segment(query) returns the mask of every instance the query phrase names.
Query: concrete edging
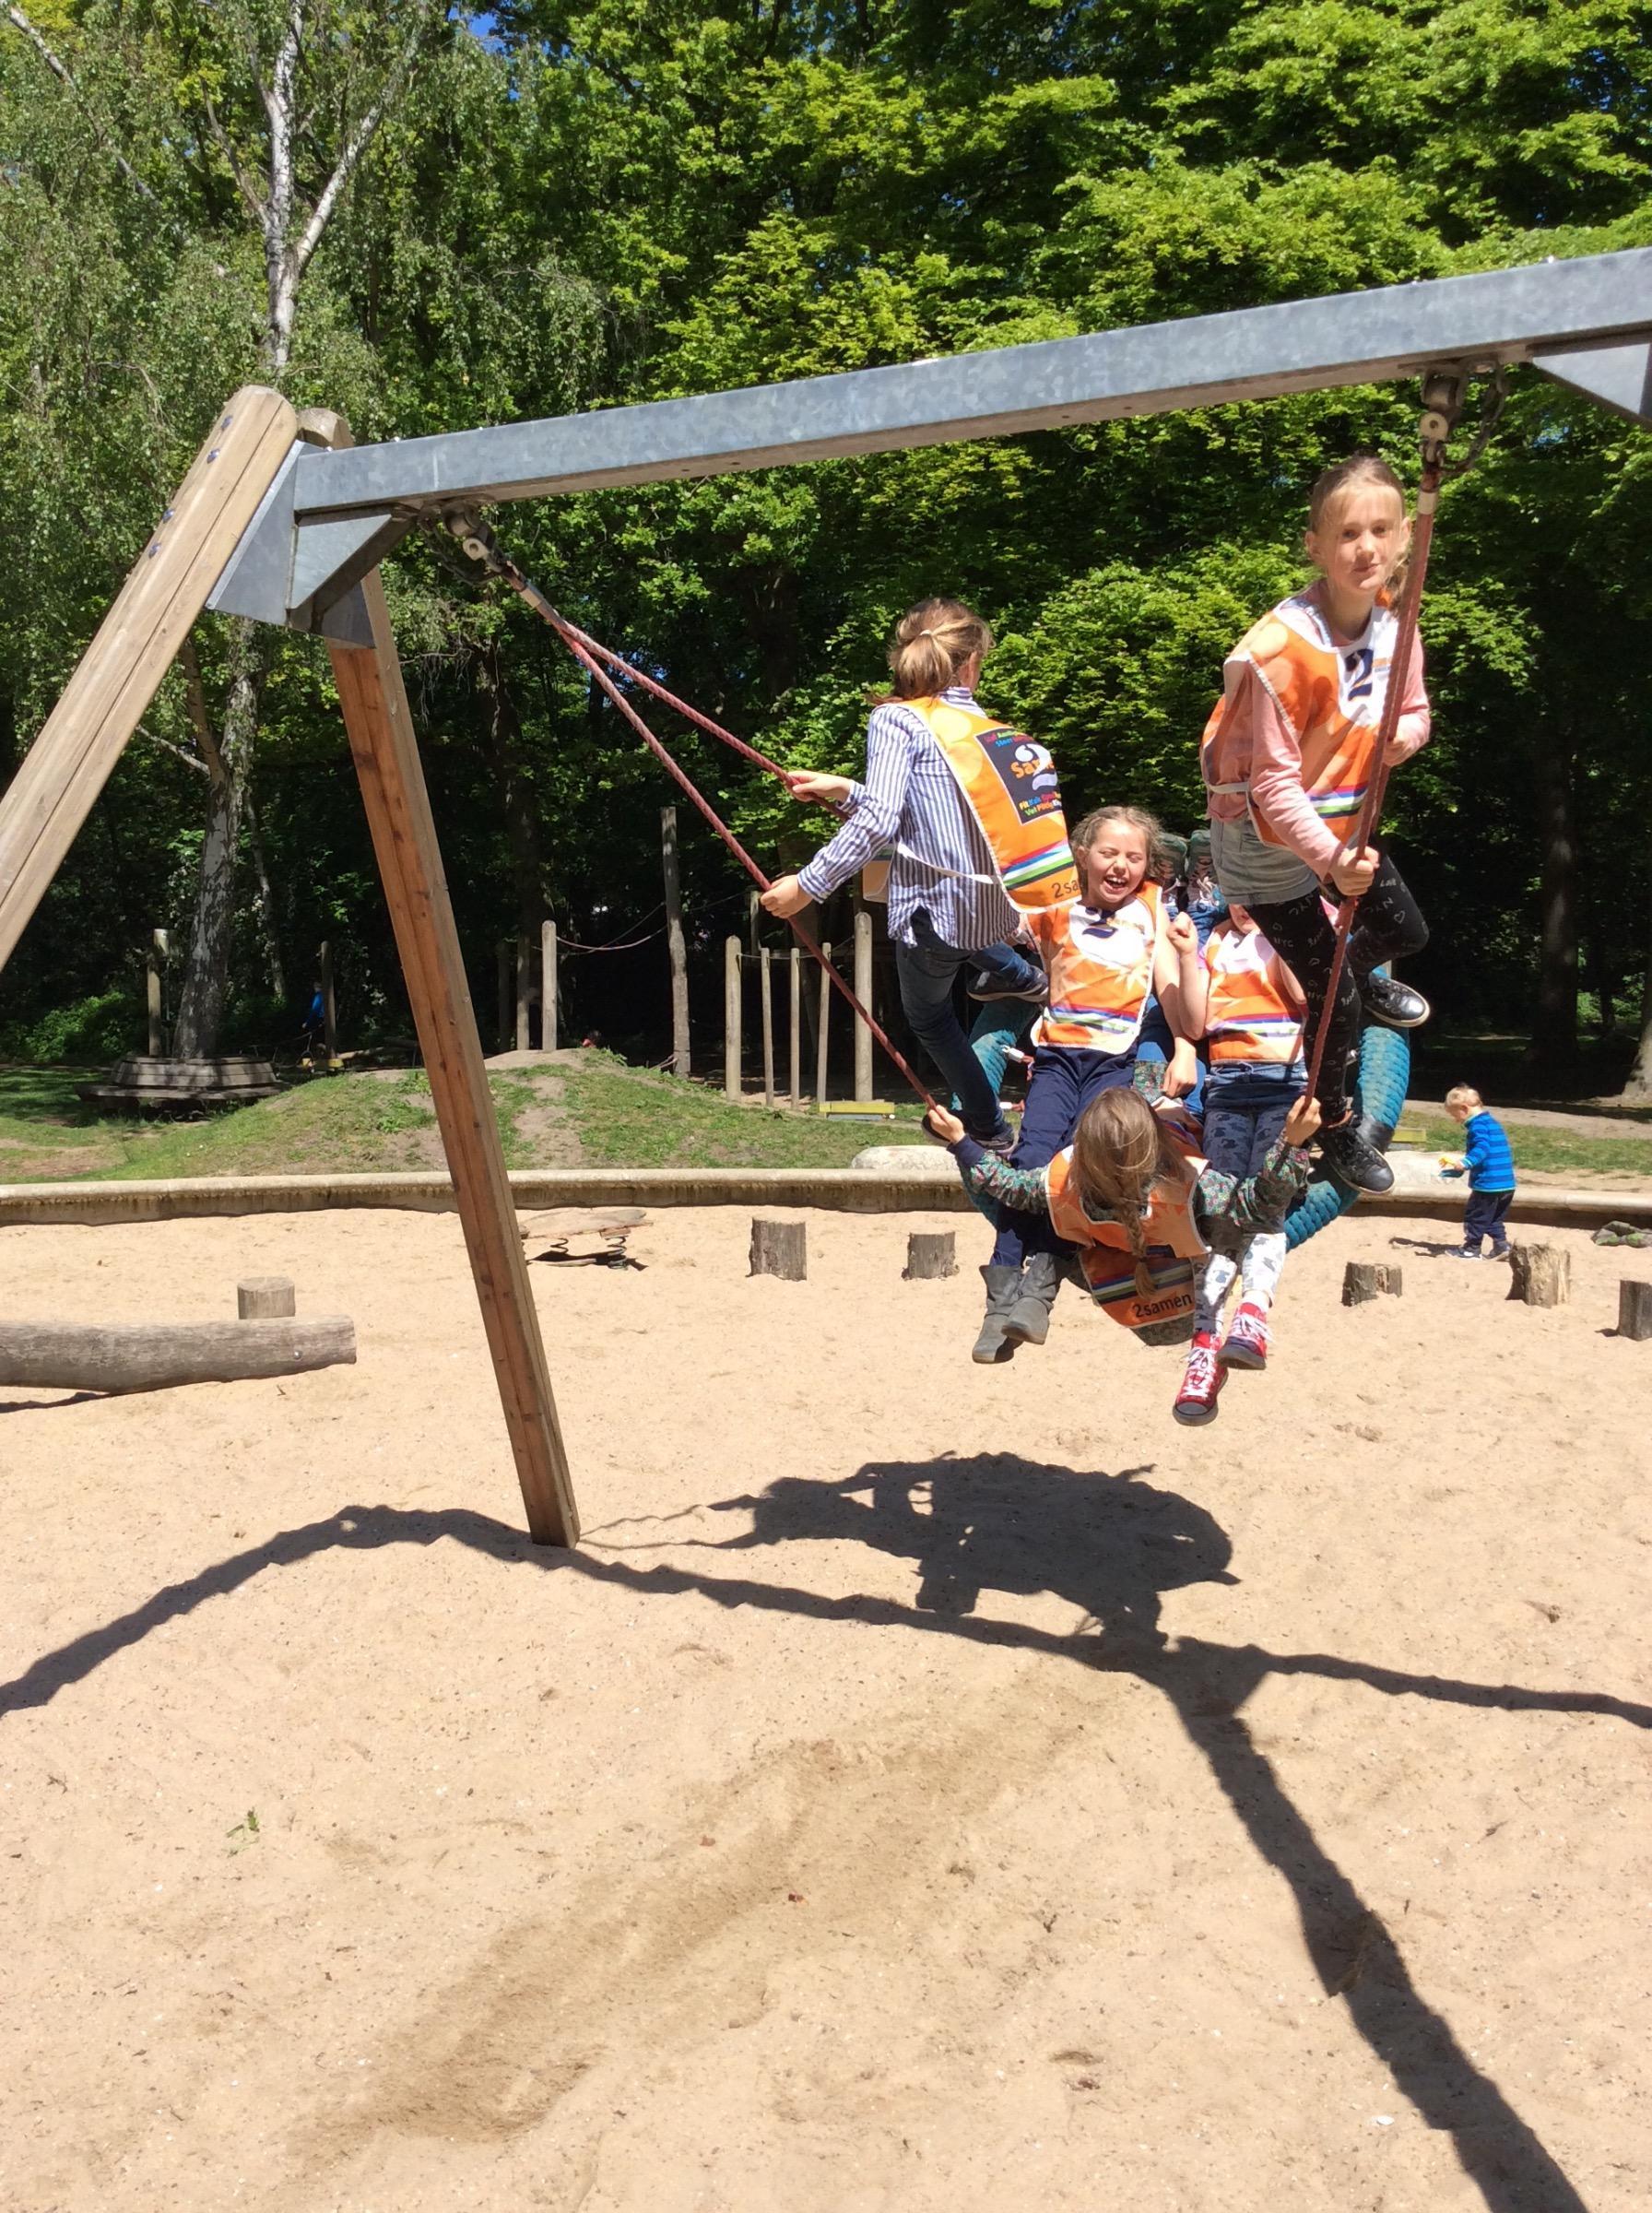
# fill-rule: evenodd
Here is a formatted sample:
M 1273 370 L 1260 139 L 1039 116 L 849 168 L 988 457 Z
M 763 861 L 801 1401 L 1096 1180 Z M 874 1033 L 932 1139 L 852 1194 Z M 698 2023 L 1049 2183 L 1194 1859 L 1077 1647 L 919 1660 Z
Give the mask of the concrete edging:
M 455 1203 L 448 1178 L 420 1171 L 397 1173 L 116 1182 L 100 1180 L 0 1186 L 0 1226 L 40 1225 L 101 1225 L 130 1222 L 376 1208 L 449 1213 Z M 639 1204 L 655 1207 L 767 1205 L 868 1213 L 973 1210 L 958 1180 L 929 1170 L 909 1174 L 848 1169 L 606 1169 L 512 1170 L 509 1180 L 518 1209 Z M 1615 1218 L 1652 1217 L 1652 1189 L 1611 1191 L 1531 1188 L 1517 1194 L 1507 1218 L 1521 1225 L 1592 1227 Z M 1457 1220 L 1464 1204 L 1462 1190 L 1397 1191 L 1361 1201 L 1358 1211 L 1365 1215 Z

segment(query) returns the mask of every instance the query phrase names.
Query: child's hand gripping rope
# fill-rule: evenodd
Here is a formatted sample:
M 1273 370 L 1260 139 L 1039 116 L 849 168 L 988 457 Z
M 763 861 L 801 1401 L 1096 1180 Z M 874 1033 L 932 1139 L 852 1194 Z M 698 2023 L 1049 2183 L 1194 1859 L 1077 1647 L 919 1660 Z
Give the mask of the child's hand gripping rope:
M 1322 1117 L 1319 1101 L 1309 1092 L 1296 1101 L 1286 1119 L 1281 1135 L 1293 1147 L 1304 1147 L 1309 1144 L 1320 1128 Z

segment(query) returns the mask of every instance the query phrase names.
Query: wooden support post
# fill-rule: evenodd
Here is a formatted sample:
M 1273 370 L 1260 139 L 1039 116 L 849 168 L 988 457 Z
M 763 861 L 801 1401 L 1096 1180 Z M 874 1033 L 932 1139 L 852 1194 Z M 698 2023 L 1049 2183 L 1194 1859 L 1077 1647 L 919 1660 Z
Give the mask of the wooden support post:
M 496 1050 L 502 1053 L 511 1050 L 514 1031 L 514 990 L 513 949 L 509 941 L 502 940 L 496 946 L 497 993 Z
M 532 948 L 530 932 L 525 928 L 519 928 L 514 956 L 514 1044 L 516 1051 L 526 1052 L 531 1048 L 531 1011 Z
M 738 935 L 726 939 L 725 960 L 725 1095 L 730 1100 L 738 1100 L 742 1095 L 741 1003 L 742 1000 L 741 945 Z
M 873 963 L 873 925 L 871 916 L 861 906 L 855 915 L 855 992 L 862 1006 L 871 1010 Z M 865 1019 L 856 1016 L 855 1038 L 855 1101 L 867 1102 L 873 1098 L 873 1039 Z
M 242 1279 L 237 1285 L 238 1319 L 244 1320 L 291 1318 L 296 1314 L 296 1293 L 292 1280 L 276 1276 Z
M 955 1232 L 943 1233 L 909 1233 L 907 1263 L 903 1271 L 903 1280 L 928 1280 L 950 1277 L 958 1272 L 955 1255 Z
M 335 976 L 330 941 L 323 941 L 319 950 L 319 977 L 322 1000 L 324 1063 L 329 1071 L 336 1066 L 337 1058 L 336 1013 Z
M 1652 1341 L 1652 1281 L 1636 1279 L 1620 1279 L 1618 1335 L 1637 1342 Z
M 818 1021 L 816 1075 L 816 1105 L 823 1108 L 828 1094 L 829 1070 L 829 1024 L 832 988 L 828 972 L 832 960 L 831 941 L 822 941 L 820 950 L 824 964 L 820 971 L 820 991 Z
M 558 932 L 555 921 L 548 919 L 543 923 L 541 930 L 541 1050 L 549 1052 L 558 1049 L 559 1015 Z
M 1564 1247 L 1515 1244 L 1510 1249 L 1512 1280 L 1508 1298 L 1534 1307 L 1554 1307 L 1570 1301 L 1570 1253 Z
M 801 1106 L 801 1015 L 802 1001 L 800 949 L 794 944 L 789 954 L 789 1090 L 791 1106 L 796 1110 Z
M 760 978 L 761 997 L 761 1034 L 765 1107 L 773 1109 L 774 1103 L 774 1052 L 772 963 L 771 948 L 761 947 L 760 957 Z
M 752 1218 L 749 1272 L 752 1275 L 773 1275 L 787 1281 L 803 1281 L 807 1275 L 807 1224 Z
M 157 1059 L 165 1056 L 165 1040 L 163 1012 L 162 966 L 167 949 L 167 932 L 158 929 L 152 931 L 146 962 L 148 1031 L 148 1058 Z
M 199 455 L 0 801 L 0 969 L 5 964 L 282 462 L 297 432 L 291 406 L 275 391 L 247 385 L 226 404 Z
M 662 850 L 672 1013 L 672 1073 L 687 1079 L 691 1071 L 686 943 L 682 926 L 676 805 L 667 803 L 661 811 Z
M 375 570 L 360 587 L 374 640 L 370 650 L 330 644 L 329 651 L 456 1199 L 531 1533 L 537 1543 L 572 1545 L 578 1539 L 578 1514 L 531 1288 L 412 721 L 381 582 Z M 348 444 L 348 426 L 317 415 L 328 444 Z

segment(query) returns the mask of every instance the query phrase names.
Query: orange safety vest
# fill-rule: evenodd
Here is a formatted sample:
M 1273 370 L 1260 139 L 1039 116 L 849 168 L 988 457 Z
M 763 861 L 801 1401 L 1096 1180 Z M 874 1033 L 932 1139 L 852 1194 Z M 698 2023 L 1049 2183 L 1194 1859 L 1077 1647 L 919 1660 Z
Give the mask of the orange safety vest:
M 1154 1181 L 1144 1214 L 1145 1259 L 1154 1286 L 1150 1297 L 1141 1294 L 1135 1281 L 1136 1263 L 1124 1225 L 1110 1218 L 1096 1221 L 1086 1213 L 1071 1174 L 1071 1147 L 1058 1154 L 1044 1172 L 1051 1222 L 1058 1236 L 1078 1248 L 1079 1263 L 1092 1297 L 1115 1320 L 1132 1330 L 1191 1318 L 1195 1308 L 1194 1272 L 1209 1252 L 1193 1213 L 1194 1189 L 1205 1164 L 1198 1153 L 1198 1129 L 1183 1108 L 1173 1106 L 1160 1113 L 1182 1156 L 1180 1176 L 1162 1175 Z
M 930 697 L 900 701 L 922 721 L 948 765 L 986 843 L 997 880 L 1010 903 L 1021 913 L 1036 915 L 1078 897 L 1080 884 L 1063 813 L 1057 778 L 1049 751 L 1041 743 L 977 711 Z
M 1230 740 L 1224 726 L 1245 672 L 1256 670 L 1300 747 L 1303 787 L 1321 821 L 1345 844 L 1353 832 L 1374 766 L 1375 741 L 1391 672 L 1398 626 L 1393 609 L 1381 603 L 1374 609 L 1363 645 L 1349 646 L 1336 643 L 1312 591 L 1287 598 L 1252 627 L 1224 663 L 1224 691 L 1209 717 L 1201 742 L 1201 763 L 1207 787 L 1214 793 L 1249 793 L 1251 766 L 1247 746 Z M 1251 819 L 1262 841 L 1279 847 L 1286 843 L 1251 801 Z
M 1127 902 L 1112 911 L 1075 904 L 1033 918 L 1032 927 L 1049 972 L 1049 1000 L 1034 1032 L 1034 1044 L 1118 1054 L 1128 1050 L 1138 1040 L 1152 983 L 1162 894 L 1158 883 L 1146 880 Z
M 1288 997 L 1280 957 L 1260 930 L 1243 931 L 1219 925 L 1208 941 L 1203 958 L 1210 981 L 1205 1031 L 1208 1058 L 1215 1065 L 1238 1061 L 1290 1065 L 1302 1051 L 1302 1020 Z

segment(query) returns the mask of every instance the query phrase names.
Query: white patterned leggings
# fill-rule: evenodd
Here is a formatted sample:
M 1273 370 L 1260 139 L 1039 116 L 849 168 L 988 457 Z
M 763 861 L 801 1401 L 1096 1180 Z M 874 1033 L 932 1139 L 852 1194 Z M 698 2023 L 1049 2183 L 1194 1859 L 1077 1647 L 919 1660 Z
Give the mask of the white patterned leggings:
M 1243 1300 L 1267 1311 L 1272 1304 L 1286 1256 L 1287 1241 L 1283 1232 L 1264 1232 L 1248 1238 L 1238 1260 L 1225 1252 L 1212 1251 L 1205 1262 L 1196 1298 L 1195 1334 L 1214 1335 L 1219 1331 L 1223 1306 L 1236 1274 L 1241 1278 Z

